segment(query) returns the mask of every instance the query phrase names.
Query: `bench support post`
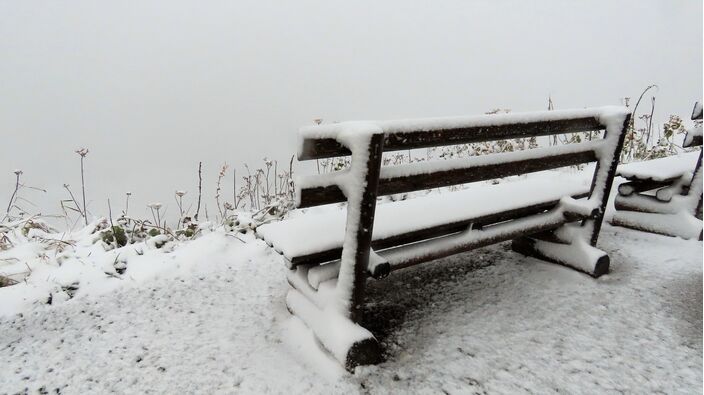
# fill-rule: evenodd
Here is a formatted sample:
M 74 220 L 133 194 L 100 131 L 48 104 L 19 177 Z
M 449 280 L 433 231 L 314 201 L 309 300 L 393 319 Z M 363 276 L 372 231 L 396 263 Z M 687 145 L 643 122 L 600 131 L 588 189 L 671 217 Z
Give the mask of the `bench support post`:
M 596 193 L 600 200 L 599 212 L 595 218 L 585 220 L 582 225 L 592 226 L 590 242 L 591 246 L 596 247 L 600 231 L 606 210 L 612 186 L 620 159 L 621 153 L 628 127 L 631 119 L 631 114 L 627 115 L 617 138 L 612 147 L 604 147 L 611 150 L 606 158 L 601 156 L 596 164 L 596 168 L 592 182 L 590 192 L 590 199 Z M 604 140 L 608 142 L 611 136 L 607 134 L 617 132 L 606 129 Z M 608 169 L 604 175 L 600 170 L 605 167 Z M 596 190 L 597 186 L 603 188 L 600 192 Z
M 366 172 L 361 193 L 361 198 L 357 199 L 348 197 L 348 208 L 346 234 L 342 254 L 337 286 L 338 296 L 349 299 L 340 301 L 347 309 L 347 314 L 352 323 L 361 324 L 365 290 L 365 284 L 367 277 L 376 204 L 378 184 L 380 175 L 383 152 L 383 134 L 372 134 L 369 140 L 368 155 L 361 155 L 353 151 L 352 156 L 351 173 L 354 174 L 362 166 L 366 167 Z M 345 365 L 348 370 L 353 370 L 357 365 L 375 364 L 381 362 L 381 348 L 373 336 L 352 345 L 347 354 Z M 358 207 L 353 206 L 358 203 Z
M 380 131 L 365 135 L 361 133 L 350 136 L 350 149 L 352 153 L 351 166 L 339 186 L 345 191 L 348 203 L 345 233 L 340 262 L 335 266 L 339 268 L 336 283 L 326 285 L 324 294 L 318 294 L 322 289 L 311 287 L 308 281 L 308 265 L 299 265 L 288 274 L 288 280 L 293 289 L 289 291 L 286 300 L 288 311 L 303 321 L 326 351 L 352 372 L 356 366 L 381 363 L 381 347 L 371 332 L 361 326 L 364 298 L 365 283 L 368 276 L 377 193 L 382 161 L 384 134 Z M 386 265 L 378 264 L 377 272 L 382 270 Z M 368 146 L 362 146 L 361 138 L 367 138 L 364 142 Z
M 552 242 L 531 237 L 521 237 L 513 240 L 512 249 L 524 255 L 567 266 L 586 273 L 594 277 L 598 277 L 609 272 L 610 260 L 606 253 L 596 248 L 599 234 L 605 213 L 626 133 L 631 117 L 627 115 L 620 129 L 605 131 L 604 141 L 610 143 L 603 147 L 604 151 L 600 153 L 592 181 L 589 200 L 596 199 L 599 205 L 595 215 L 582 221 L 581 226 L 577 227 L 573 224 L 566 224 L 553 231 L 553 235 L 564 242 Z
M 380 174 L 383 151 L 383 134 L 376 134 L 371 136 L 369 144 L 368 157 L 364 158 L 360 157 L 356 158 L 353 152 L 353 161 L 366 159 L 366 163 L 354 164 L 351 166 L 366 166 L 366 175 L 358 210 L 348 207 L 347 226 L 357 223 L 356 229 L 347 229 L 346 239 L 352 236 L 356 239 L 354 253 L 354 279 L 349 302 L 349 317 L 354 322 L 359 323 L 362 318 L 362 306 L 364 302 L 364 287 L 367 277 L 367 269 L 369 264 L 371 244 L 377 195 L 377 191 Z M 342 266 L 346 265 L 344 259 L 351 245 L 346 240 L 343 249 L 342 255 L 343 259 Z

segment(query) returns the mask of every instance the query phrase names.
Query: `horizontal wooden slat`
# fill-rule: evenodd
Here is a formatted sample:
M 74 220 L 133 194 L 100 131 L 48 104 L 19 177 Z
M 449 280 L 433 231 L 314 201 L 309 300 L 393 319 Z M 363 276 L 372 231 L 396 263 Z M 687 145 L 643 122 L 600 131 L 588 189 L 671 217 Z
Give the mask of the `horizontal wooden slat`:
M 668 180 L 661 181 L 647 180 L 640 180 L 627 182 L 623 183 L 618 186 L 618 192 L 620 196 L 629 196 L 634 193 L 638 193 L 648 191 L 655 189 L 664 187 L 669 185 L 678 179 L 676 178 Z
M 548 212 L 535 217 L 536 221 L 523 227 L 514 228 L 510 230 L 498 232 L 494 231 L 504 228 L 511 228 L 511 223 L 501 223 L 487 228 L 485 236 L 476 238 L 468 242 L 462 242 L 462 234 L 450 235 L 425 241 L 415 244 L 406 245 L 384 251 L 378 254 L 389 262 L 391 271 L 398 270 L 482 247 L 523 236 L 545 232 L 556 228 L 568 222 L 565 218 L 553 217 Z M 447 242 L 453 239 L 457 239 L 457 243 Z
M 460 168 L 407 176 L 379 179 L 378 196 L 422 190 L 494 179 L 569 166 L 596 161 L 597 157 L 592 147 L 581 151 L 559 154 L 547 155 L 540 157 L 473 166 L 469 168 Z M 323 187 L 301 188 L 300 193 L 300 201 L 298 207 L 303 208 L 346 201 L 346 197 L 336 184 Z
M 465 230 L 471 225 L 477 229 L 489 225 L 537 214 L 555 207 L 560 202 L 557 200 L 547 202 L 483 216 L 454 222 L 437 226 L 414 231 L 382 239 L 372 240 L 372 248 L 377 251 L 392 247 L 448 235 Z M 340 258 L 342 249 L 340 248 L 335 248 L 311 254 L 297 257 L 293 257 L 290 261 L 293 266 L 304 264 L 318 264 L 335 260 Z M 588 196 L 588 193 L 571 196 L 577 200 Z
M 592 116 L 571 119 L 543 121 L 486 126 L 431 130 L 421 130 L 410 132 L 385 132 L 384 147 L 384 152 L 450 145 L 473 143 L 496 140 L 579 132 L 600 130 L 605 129 L 603 125 Z M 302 140 L 302 147 L 298 156 L 298 160 L 308 160 L 350 155 L 350 151 L 332 138 L 310 139 Z

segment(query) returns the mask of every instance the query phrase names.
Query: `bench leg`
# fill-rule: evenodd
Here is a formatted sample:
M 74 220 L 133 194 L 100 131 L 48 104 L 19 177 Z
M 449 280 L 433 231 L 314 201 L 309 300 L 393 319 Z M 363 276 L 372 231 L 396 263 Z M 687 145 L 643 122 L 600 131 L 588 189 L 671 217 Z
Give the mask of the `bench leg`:
M 362 305 L 364 301 L 364 287 L 367 277 L 366 273 L 369 261 L 376 203 L 378 183 L 380 174 L 383 149 L 383 134 L 377 134 L 370 137 L 367 155 L 353 153 L 350 174 L 353 178 L 364 177 L 353 182 L 364 186 L 354 186 L 355 190 L 345 191 L 348 200 L 346 233 L 341 256 L 341 262 L 337 286 L 341 304 L 341 310 L 346 313 L 353 322 L 360 322 L 362 318 Z
M 512 245 L 513 250 L 524 255 L 559 264 L 569 267 L 588 274 L 594 277 L 598 277 L 609 272 L 610 259 L 607 254 L 586 242 L 582 240 L 577 240 L 572 243 L 559 243 L 527 237 L 522 237 L 513 240 Z
M 584 220 L 580 224 L 568 223 L 553 231 L 553 236 L 562 242 L 556 242 L 528 237 L 522 237 L 514 240 L 512 244 L 513 250 L 520 253 L 547 261 L 564 265 L 586 273 L 596 278 L 609 272 L 610 261 L 608 255 L 596 247 L 599 235 L 619 160 L 628 125 L 631 118 L 629 114 L 620 126 L 620 130 L 614 130 L 607 127 L 604 139 L 605 146 L 599 156 L 591 186 L 589 200 L 598 202 L 598 209 L 596 215 Z
M 364 297 L 364 290 L 370 258 L 371 242 L 376 204 L 377 190 L 383 151 L 383 134 L 369 135 L 368 150 L 360 150 L 355 141 L 354 147 L 349 147 L 352 152 L 352 163 L 349 171 L 350 185 L 341 187 L 348 198 L 346 233 L 336 282 L 332 280 L 314 290 L 308 280 L 308 268 L 302 266 L 289 273 L 288 280 L 294 289 L 288 293 L 286 301 L 288 310 L 302 320 L 314 334 L 321 344 L 348 370 L 353 371 L 356 366 L 381 363 L 381 348 L 373 334 L 361 326 Z M 330 287 L 329 283 L 335 283 L 334 287 Z
M 595 218 L 587 219 L 582 222 L 582 226 L 592 231 L 589 240 L 591 246 L 596 247 L 600 231 L 606 210 L 609 198 L 619 161 L 627 130 L 631 120 L 631 115 L 628 115 L 624 121 L 621 131 L 615 136 L 613 132 L 607 128 L 604 140 L 609 143 L 610 147 L 602 152 L 597 162 L 594 176 L 592 180 L 590 195 L 589 199 L 595 199 L 599 201 L 599 212 Z

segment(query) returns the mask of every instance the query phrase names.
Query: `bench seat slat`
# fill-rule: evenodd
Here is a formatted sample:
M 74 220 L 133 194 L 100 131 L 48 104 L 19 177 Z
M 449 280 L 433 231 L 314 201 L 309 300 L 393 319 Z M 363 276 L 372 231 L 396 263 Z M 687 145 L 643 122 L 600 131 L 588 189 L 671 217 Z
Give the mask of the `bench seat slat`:
M 444 236 L 463 231 L 470 226 L 476 228 L 533 215 L 552 209 L 558 204 L 559 200 L 551 201 L 509 210 L 503 212 L 490 214 L 474 218 L 465 219 L 451 223 L 426 228 L 384 238 L 377 239 L 372 241 L 372 248 L 376 251 L 388 248 Z M 292 266 L 315 264 L 319 264 L 340 258 L 342 251 L 342 246 L 330 250 L 318 252 L 308 255 L 293 257 L 290 260 Z M 588 196 L 588 192 L 570 196 L 575 199 L 583 198 Z
M 592 162 L 597 161 L 596 152 L 602 141 L 593 141 L 571 145 L 472 157 L 464 159 L 441 161 L 434 163 L 425 162 L 387 167 L 382 168 L 378 191 L 379 196 L 388 195 L 494 179 Z M 346 201 L 346 197 L 340 188 L 334 183 L 336 175 L 334 173 L 303 178 L 300 183 L 298 207 L 303 208 Z
M 381 204 L 377 206 L 373 239 L 379 249 L 379 241 L 389 241 L 388 247 L 395 238 L 418 232 L 418 237 L 423 237 L 424 230 L 446 226 L 445 232 L 450 233 L 452 227 L 460 228 L 478 219 L 502 213 L 509 213 L 506 219 L 517 216 L 510 211 L 534 206 L 536 213 L 548 208 L 564 196 L 583 196 L 589 192 L 591 180 L 582 174 L 570 174 L 570 177 L 562 177 L 560 172 L 553 171 L 534 174 L 524 179 L 508 181 L 497 185 L 474 185 L 467 189 L 451 193 L 435 194 L 397 202 Z M 267 243 L 271 244 L 292 262 L 300 261 L 300 257 L 321 262 L 338 258 L 343 241 L 346 216 L 346 210 L 337 210 L 333 213 L 327 212 L 320 214 L 308 213 L 292 219 L 260 226 L 256 231 Z M 520 202 L 515 196 L 521 196 Z M 316 258 L 314 254 L 322 254 Z
M 649 181 L 671 181 L 680 177 L 685 174 L 689 174 L 695 169 L 700 153 L 699 151 L 694 151 L 672 156 L 645 161 L 622 164 L 617 168 L 616 176 L 617 175 L 630 180 Z

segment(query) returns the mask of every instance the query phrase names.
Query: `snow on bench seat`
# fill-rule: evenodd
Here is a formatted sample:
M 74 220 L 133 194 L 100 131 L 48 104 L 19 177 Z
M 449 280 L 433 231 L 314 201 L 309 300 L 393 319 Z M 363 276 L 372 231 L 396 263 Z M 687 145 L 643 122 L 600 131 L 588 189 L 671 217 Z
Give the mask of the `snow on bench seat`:
M 683 175 L 694 171 L 699 155 L 699 151 L 695 151 L 672 156 L 639 162 L 624 164 L 620 165 L 617 170 L 617 175 L 630 180 L 642 180 L 665 181 L 681 177 Z
M 525 178 L 496 185 L 484 184 L 477 184 L 463 190 L 430 195 L 377 205 L 373 233 L 373 240 L 378 240 L 449 223 L 476 218 L 483 216 L 557 200 L 565 196 L 574 196 L 589 193 L 591 179 L 580 174 L 569 174 L 569 177 L 561 177 L 565 173 L 547 172 L 534 174 Z M 346 217 L 346 210 L 335 209 L 320 214 L 307 214 L 291 219 L 263 225 L 257 228 L 258 235 L 289 259 L 341 247 L 344 241 Z

